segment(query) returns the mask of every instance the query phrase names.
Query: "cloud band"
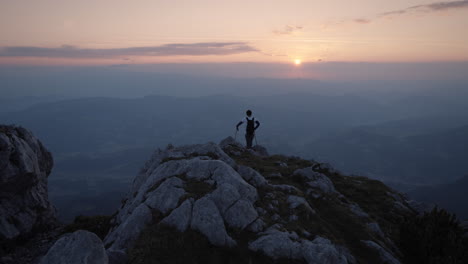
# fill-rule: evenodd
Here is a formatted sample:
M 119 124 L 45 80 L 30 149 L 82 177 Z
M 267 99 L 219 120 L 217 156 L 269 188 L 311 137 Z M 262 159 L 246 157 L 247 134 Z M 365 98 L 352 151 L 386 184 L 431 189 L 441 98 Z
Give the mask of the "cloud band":
M 56 48 L 52 48 L 25 46 L 16 46 L 0 48 L 0 57 L 39 57 L 62 58 L 108 58 L 126 56 L 184 56 L 225 55 L 229 55 L 250 52 L 258 52 L 260 51 L 244 42 L 205 42 L 203 43 L 193 43 L 181 44 L 179 43 L 145 47 L 113 48 L 107 49 L 96 49 L 80 48 L 66 45 Z

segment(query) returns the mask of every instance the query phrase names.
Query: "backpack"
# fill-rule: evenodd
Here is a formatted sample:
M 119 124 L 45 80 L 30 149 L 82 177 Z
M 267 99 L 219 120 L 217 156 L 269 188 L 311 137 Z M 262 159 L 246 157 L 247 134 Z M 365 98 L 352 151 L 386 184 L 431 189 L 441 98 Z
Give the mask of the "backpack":
M 250 121 L 246 116 L 247 124 L 246 132 L 249 134 L 253 134 L 255 130 L 255 120 L 253 117 Z

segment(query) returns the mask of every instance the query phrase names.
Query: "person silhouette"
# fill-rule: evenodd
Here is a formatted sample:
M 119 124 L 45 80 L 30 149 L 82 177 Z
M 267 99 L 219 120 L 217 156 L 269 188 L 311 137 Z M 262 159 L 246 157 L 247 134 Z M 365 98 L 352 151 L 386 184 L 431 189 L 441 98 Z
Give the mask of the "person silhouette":
M 260 126 L 260 122 L 253 117 L 252 112 L 251 110 L 247 110 L 245 119 L 241 119 L 241 121 L 236 125 L 236 129 L 238 132 L 240 126 L 245 122 L 247 123 L 245 136 L 247 148 L 252 148 L 252 142 L 255 136 L 255 130 Z

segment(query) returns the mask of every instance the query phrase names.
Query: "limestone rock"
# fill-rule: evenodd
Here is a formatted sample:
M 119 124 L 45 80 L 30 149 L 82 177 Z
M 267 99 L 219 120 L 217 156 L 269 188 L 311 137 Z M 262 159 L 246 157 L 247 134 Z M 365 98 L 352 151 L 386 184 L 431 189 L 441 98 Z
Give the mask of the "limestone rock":
M 259 188 L 262 187 L 266 186 L 268 183 L 266 179 L 259 173 L 253 169 L 249 167 L 245 166 L 239 166 L 238 168 L 238 172 L 242 177 L 242 178 L 255 187 Z
M 192 215 L 191 228 L 199 231 L 207 237 L 210 242 L 214 245 L 219 246 L 234 246 L 236 243 L 227 233 L 225 228 L 223 219 L 218 209 L 212 200 L 208 198 L 204 197 L 194 203 Z
M 300 206 L 302 206 L 309 212 L 315 214 L 315 210 L 311 208 L 310 204 L 307 202 L 305 198 L 293 195 L 289 195 L 291 196 L 288 196 L 287 201 L 291 209 L 295 209 Z
M 208 160 L 190 156 L 160 163 L 139 187 L 133 196 L 129 197 L 112 222 L 117 226 L 112 229 L 105 239 L 106 245 L 111 245 L 111 250 L 123 250 L 129 248 L 147 224 L 159 224 L 152 217 L 148 206 L 163 213 L 167 218 L 163 221 L 166 223 L 175 218 L 181 220 L 174 225 L 181 230 L 185 229 L 187 218 L 191 221 L 189 227 L 198 230 L 207 237 L 212 244 L 234 246 L 235 242 L 229 237 L 224 227 L 224 222 L 228 223 L 224 216 L 226 210 L 231 207 L 241 198 L 251 205 L 257 200 L 258 194 L 255 188 L 249 184 L 229 165 L 221 160 Z M 249 224 L 257 218 L 257 211 L 250 206 L 253 212 L 233 219 L 241 228 Z M 201 198 L 194 203 L 191 212 L 187 203 L 178 210 L 174 210 L 184 196 Z M 201 190 L 184 189 L 189 182 L 202 183 L 206 186 L 211 186 L 214 190 L 208 188 Z M 140 215 L 139 220 L 135 219 L 135 215 Z M 208 207 L 200 206 L 201 202 Z M 237 210 L 249 207 L 235 208 Z M 190 193 L 192 191 L 201 193 Z M 183 180 L 179 179 L 183 176 Z
M 298 175 L 303 177 L 307 180 L 307 184 L 315 190 L 317 190 L 320 192 L 312 191 L 313 196 L 320 196 L 322 192 L 323 193 L 336 193 L 335 187 L 334 186 L 332 182 L 328 177 L 321 173 L 316 172 L 311 168 L 313 167 L 307 167 L 309 168 L 299 169 L 294 172 L 295 175 Z
M 116 229 L 108 235 L 106 237 L 104 241 L 106 245 L 110 246 L 109 250 L 120 250 L 129 248 L 132 244 L 135 241 L 142 231 L 152 219 L 152 214 L 150 209 L 143 203 L 135 209 L 129 217 L 125 219 L 125 221 L 118 225 Z
M 303 240 L 302 243 L 302 254 L 304 258 L 308 264 L 323 264 L 329 263 L 332 264 L 348 264 L 347 257 L 339 251 L 331 241 L 322 237 L 316 237 L 313 241 Z
M 369 215 L 361 209 L 361 207 L 357 204 L 354 203 L 349 205 L 349 209 L 356 215 L 359 217 L 364 218 L 369 218 Z
M 243 199 L 237 201 L 234 205 L 227 210 L 225 216 L 225 220 L 230 227 L 234 227 L 236 228 L 243 229 L 257 219 L 258 215 L 257 211 L 256 211 L 251 202 Z
M 189 159 L 172 160 L 163 163 L 153 170 L 152 172 L 133 194 L 128 198 L 123 207 L 119 211 L 114 221 L 116 224 L 120 224 L 138 206 L 142 203 L 149 192 L 167 179 L 173 177 L 177 177 L 183 175 L 187 180 L 199 182 L 203 181 L 214 186 L 219 186 L 225 183 L 231 184 L 241 196 L 254 202 L 257 198 L 257 192 L 255 188 L 247 183 L 242 178 L 231 166 L 220 160 L 204 160 L 197 157 Z
M 108 264 L 108 258 L 102 242 L 94 233 L 82 230 L 75 231 L 77 232 L 64 235 L 63 237 L 56 241 L 54 245 L 49 250 L 45 256 L 41 260 L 41 264 Z
M 0 240 L 5 239 L 12 239 L 22 235 L 27 235 L 35 228 L 46 228 L 51 227 L 56 223 L 55 210 L 48 200 L 47 179 L 51 171 L 53 164 L 53 160 L 51 155 L 44 147 L 38 139 L 33 136 L 31 132 L 21 127 L 7 126 L 0 125 Z
M 249 249 L 255 251 L 261 251 L 266 255 L 274 259 L 283 258 L 294 259 L 298 259 L 302 258 L 301 251 L 301 243 L 294 240 L 297 236 L 292 233 L 288 232 L 283 232 L 275 230 L 268 231 L 262 236 L 253 242 L 249 243 Z
M 380 237 L 381 238 L 385 238 L 385 236 L 382 230 L 381 229 L 379 224 L 375 222 L 371 222 L 366 224 L 367 228 L 373 233 Z
M 158 210 L 164 214 L 173 209 L 178 205 L 180 198 L 186 194 L 185 190 L 183 188 L 183 181 L 177 177 L 173 177 L 166 180 L 155 190 L 146 194 L 147 198 L 145 202 L 148 207 Z
M 241 196 L 237 190 L 234 186 L 228 183 L 224 183 L 219 185 L 218 186 L 209 196 L 217 206 L 220 212 L 224 215 L 227 209 L 229 208 L 237 202 L 241 197 Z
M 400 264 L 400 260 L 399 262 L 395 257 L 382 247 L 378 244 L 372 241 L 368 241 L 370 240 L 366 241 L 362 241 L 367 247 L 377 251 L 382 261 L 382 263 L 393 264 Z
M 189 145 L 178 147 L 169 147 L 164 150 L 159 149 L 155 151 L 150 159 L 146 163 L 144 167 L 134 180 L 131 190 L 128 195 L 131 195 L 136 192 L 137 192 L 140 187 L 154 171 L 163 161 L 172 159 L 176 158 L 188 158 L 196 156 L 201 156 L 205 155 L 213 156 L 235 168 L 236 164 L 217 144 L 211 142 L 206 144 L 201 144 Z
M 262 236 L 249 244 L 249 249 L 256 251 L 260 251 L 274 259 L 283 258 L 294 259 L 298 260 L 303 259 L 309 264 L 349 264 L 346 255 L 340 252 L 334 244 L 329 240 L 321 237 L 317 237 L 312 241 L 301 239 L 293 232 L 284 232 L 272 229 L 271 229 Z
M 248 230 L 252 232 L 256 233 L 260 232 L 264 230 L 266 224 L 265 223 L 262 219 L 259 218 L 256 220 L 251 224 L 247 227 Z
M 170 213 L 172 214 L 169 215 L 160 222 L 164 224 L 175 227 L 179 232 L 183 232 L 186 231 L 190 224 L 192 215 L 193 199 L 187 199 L 177 208 Z
M 370 246 L 363 249 L 371 252 L 375 249 L 381 257 L 393 261 L 391 254 L 399 255 L 398 248 L 392 244 L 391 239 L 385 237 L 377 222 L 373 223 L 368 214 L 362 210 L 352 197 L 347 197 L 337 192 L 329 176 L 335 179 L 325 170 L 318 171 L 312 167 L 302 168 L 303 164 L 315 164 L 290 157 L 282 159 L 280 155 L 273 157 L 252 157 L 260 160 L 259 165 L 266 164 L 268 173 L 284 173 L 276 178 L 266 178 L 252 168 L 245 166 L 249 154 L 256 155 L 254 150 L 246 150 L 231 138 L 221 141 L 220 146 L 210 144 L 167 148 L 156 152 L 137 178 L 125 202 L 113 219 L 114 226 L 105 239 L 108 250 L 108 256 L 112 256 L 113 261 L 119 259 L 119 254 L 131 248 L 135 240 L 143 232 L 146 227 L 160 224 L 174 227 L 180 232 L 194 230 L 202 234 L 215 248 L 222 247 L 247 246 L 249 250 L 262 253 L 274 259 L 287 259 L 306 263 L 355 264 L 356 260 L 344 245 L 349 242 L 337 233 L 329 232 L 329 228 L 316 229 L 315 224 L 306 221 L 316 221 L 317 217 L 327 222 L 327 217 L 341 217 L 334 214 L 343 214 L 354 219 L 358 216 L 362 218 L 360 223 L 352 223 L 349 228 L 358 228 L 360 232 L 366 232 L 385 247 L 378 248 L 379 244 L 367 242 Z M 225 154 L 226 149 L 246 155 L 235 159 L 244 165 L 238 165 Z M 331 242 L 328 236 L 337 236 L 338 245 Z M 295 172 L 293 176 L 288 168 Z M 396 209 L 396 214 L 403 213 Z M 330 227 L 334 225 L 330 220 Z

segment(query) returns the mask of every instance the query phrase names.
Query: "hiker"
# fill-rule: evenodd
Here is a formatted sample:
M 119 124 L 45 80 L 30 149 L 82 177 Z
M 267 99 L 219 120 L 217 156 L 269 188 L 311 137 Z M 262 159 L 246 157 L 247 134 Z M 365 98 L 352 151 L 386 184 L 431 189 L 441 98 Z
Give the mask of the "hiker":
M 246 133 L 245 135 L 247 148 L 252 148 L 252 142 L 255 136 L 255 130 L 260 126 L 260 122 L 257 120 L 252 116 L 252 112 L 251 110 L 247 110 L 246 112 L 246 116 L 245 121 L 243 118 L 236 126 L 236 130 L 238 131 L 239 130 L 239 126 L 243 124 L 245 122 L 247 122 Z

